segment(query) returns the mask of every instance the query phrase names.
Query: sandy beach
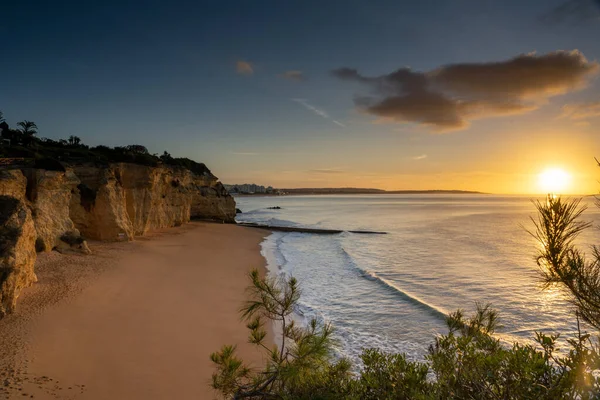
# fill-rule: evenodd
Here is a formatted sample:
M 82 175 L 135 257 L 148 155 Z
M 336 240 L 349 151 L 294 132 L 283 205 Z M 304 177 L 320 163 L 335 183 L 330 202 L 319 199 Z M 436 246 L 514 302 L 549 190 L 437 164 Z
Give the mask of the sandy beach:
M 245 299 L 245 289 L 248 284 L 247 273 L 253 268 L 264 268 L 265 264 L 258 245 L 267 232 L 239 226 L 194 222 L 181 227 L 168 229 L 129 243 L 89 243 L 94 255 L 86 256 L 51 253 L 40 254 L 35 267 L 39 282 L 21 295 L 16 313 L 0 321 L 0 380 L 0 398 L 73 399 L 211 399 L 217 397 L 209 385 L 213 368 L 208 356 L 225 344 L 237 344 L 240 355 L 258 365 L 263 362 L 260 353 L 247 342 L 247 331 L 237 312 Z

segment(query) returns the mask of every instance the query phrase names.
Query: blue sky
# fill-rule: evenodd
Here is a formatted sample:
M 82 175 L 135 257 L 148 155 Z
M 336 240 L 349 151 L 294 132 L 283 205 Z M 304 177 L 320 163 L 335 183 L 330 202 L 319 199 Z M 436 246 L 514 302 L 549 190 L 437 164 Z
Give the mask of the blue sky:
M 0 33 L 2 39 L 0 108 L 11 125 L 24 118 L 37 122 L 41 136 L 56 138 L 78 135 L 88 144 L 122 145 L 139 143 L 160 154 L 164 150 L 204 162 L 226 183 L 253 182 L 281 187 L 324 186 L 354 186 L 396 189 L 458 188 L 499 192 L 534 192 L 533 177 L 547 166 L 559 166 L 572 172 L 576 189 L 590 190 L 597 179 L 592 157 L 600 155 L 599 115 L 576 118 L 564 117 L 564 106 L 600 102 L 600 83 L 592 72 L 581 77 L 581 84 L 535 100 L 534 110 L 517 114 L 469 118 L 467 126 L 443 132 L 422 121 L 383 119 L 354 99 L 372 94 L 372 88 L 334 77 L 330 71 L 342 67 L 355 69 L 364 77 L 383 77 L 404 66 L 425 73 L 447 65 L 500 62 L 534 51 L 539 56 L 561 50 L 579 50 L 590 65 L 600 58 L 600 8 L 594 0 L 498 1 L 303 1 L 103 1 L 19 1 L 3 6 Z

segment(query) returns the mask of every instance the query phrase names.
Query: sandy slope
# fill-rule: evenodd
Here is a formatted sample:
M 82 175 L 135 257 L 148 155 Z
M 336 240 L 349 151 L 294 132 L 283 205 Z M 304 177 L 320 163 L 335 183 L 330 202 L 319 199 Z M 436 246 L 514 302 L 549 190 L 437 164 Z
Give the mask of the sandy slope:
M 208 385 L 213 368 L 207 356 L 225 344 L 237 344 L 241 354 L 259 365 L 262 357 L 247 342 L 246 331 L 237 311 L 245 298 L 244 290 L 248 283 L 246 274 L 252 268 L 264 268 L 265 261 L 259 253 L 259 244 L 266 232 L 232 225 L 193 223 L 183 227 L 170 229 L 133 243 L 92 243 L 93 256 L 63 256 L 51 253 L 41 255 L 36 266 L 40 282 L 25 293 L 16 313 L 0 322 L 1 388 L 0 397 L 16 398 L 113 399 L 208 399 L 216 397 Z

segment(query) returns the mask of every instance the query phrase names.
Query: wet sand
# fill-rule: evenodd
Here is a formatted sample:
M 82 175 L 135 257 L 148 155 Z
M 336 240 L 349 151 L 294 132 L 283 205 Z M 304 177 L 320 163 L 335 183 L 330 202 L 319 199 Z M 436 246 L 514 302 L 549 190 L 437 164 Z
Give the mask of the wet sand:
M 253 268 L 265 269 L 265 260 L 260 254 L 260 242 L 268 232 L 239 226 L 194 222 L 181 227 L 168 229 L 130 243 L 89 243 L 94 255 L 86 256 L 51 253 L 41 254 L 36 265 L 39 282 L 24 292 L 18 304 L 16 313 L 0 321 L 0 398 L 73 399 L 211 399 L 217 397 L 209 385 L 213 367 L 208 356 L 225 344 L 238 344 L 239 355 L 257 365 L 263 364 L 261 353 L 247 343 L 247 331 L 237 312 L 245 299 L 245 289 L 249 282 L 246 274 Z

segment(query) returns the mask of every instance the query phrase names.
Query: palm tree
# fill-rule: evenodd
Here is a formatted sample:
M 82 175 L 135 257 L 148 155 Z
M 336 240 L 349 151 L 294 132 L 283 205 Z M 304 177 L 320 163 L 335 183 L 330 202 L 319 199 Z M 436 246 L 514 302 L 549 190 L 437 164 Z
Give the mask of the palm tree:
M 26 120 L 19 122 L 16 124 L 21 127 L 20 132 L 25 136 L 31 137 L 35 136 L 38 132 L 37 131 L 37 126 L 34 122 Z
M 28 146 L 33 140 L 35 136 L 38 132 L 37 130 L 37 126 L 33 121 L 24 120 L 16 124 L 22 128 L 19 131 L 22 137 L 21 139 L 23 145 Z
M 77 136 L 71 135 L 68 139 L 69 144 L 75 146 L 80 144 L 81 143 L 81 139 Z

